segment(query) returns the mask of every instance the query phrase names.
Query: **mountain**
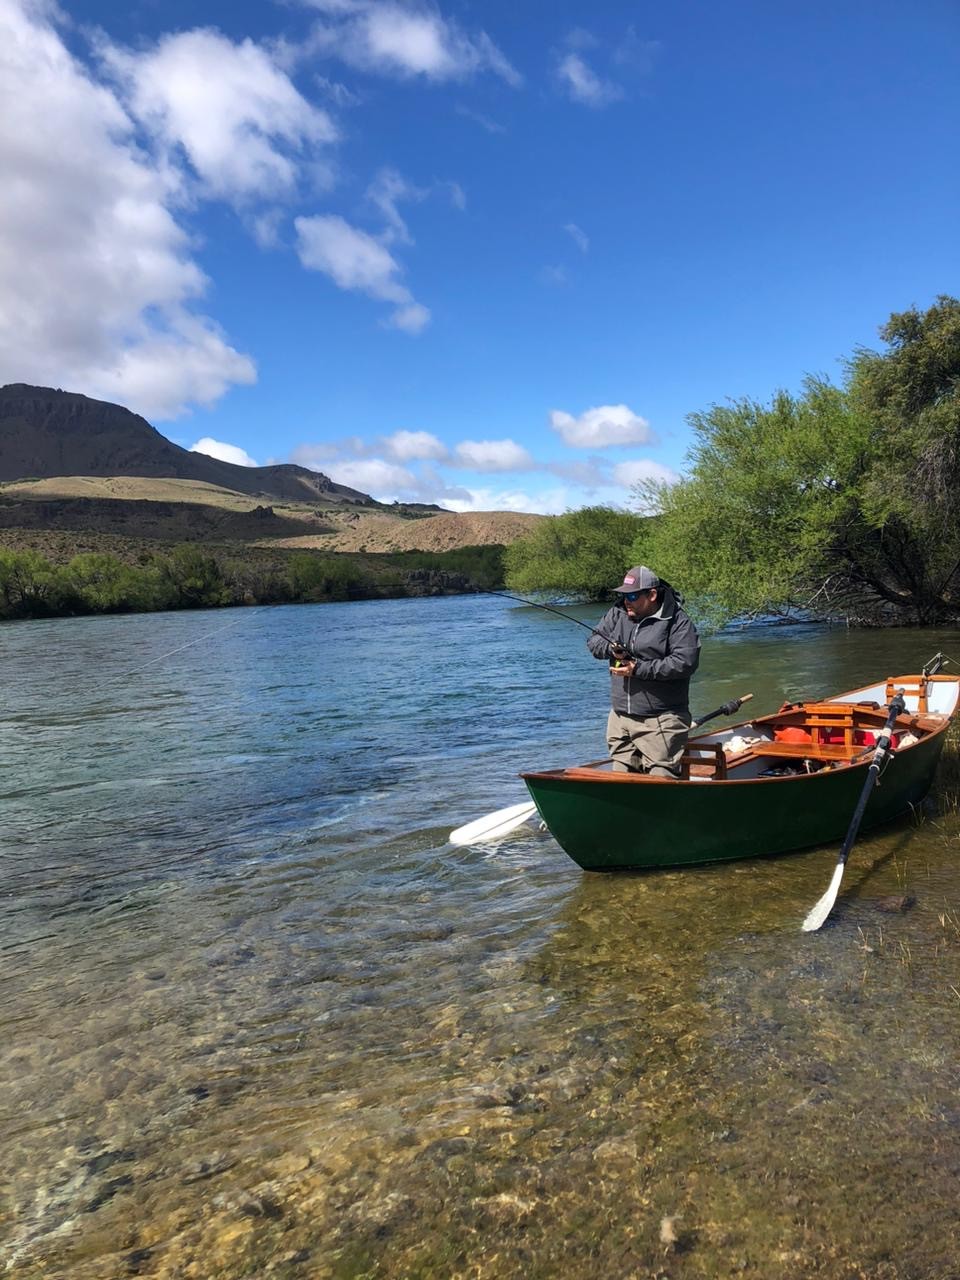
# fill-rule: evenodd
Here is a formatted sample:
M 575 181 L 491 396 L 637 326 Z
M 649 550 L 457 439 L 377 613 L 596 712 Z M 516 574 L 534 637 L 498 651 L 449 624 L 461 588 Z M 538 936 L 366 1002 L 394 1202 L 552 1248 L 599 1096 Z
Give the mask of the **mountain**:
M 66 391 L 21 384 L 0 386 L 0 482 L 68 476 L 120 476 L 159 477 L 201 481 L 253 496 L 293 501 L 382 506 L 368 495 L 336 483 L 324 474 L 291 464 L 261 467 L 245 467 L 186 450 L 165 438 L 144 419 L 124 407 Z

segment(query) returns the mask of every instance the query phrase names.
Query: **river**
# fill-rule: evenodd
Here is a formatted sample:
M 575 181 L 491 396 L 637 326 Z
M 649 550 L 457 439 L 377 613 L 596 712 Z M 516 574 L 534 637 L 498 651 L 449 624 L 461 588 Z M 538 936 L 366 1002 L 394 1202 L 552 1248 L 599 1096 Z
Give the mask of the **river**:
M 714 1277 L 919 1280 L 960 1275 L 960 819 L 944 804 L 857 842 L 832 922 L 812 936 L 798 926 L 830 881 L 836 849 L 679 872 L 603 876 L 582 873 L 545 833 L 526 827 L 491 849 L 453 849 L 449 829 L 526 797 L 517 772 L 602 756 L 608 677 L 569 622 L 500 599 L 465 597 L 6 624 L 0 630 L 4 694 L 0 723 L 0 1263 L 26 1279 L 420 1277 Z M 853 631 L 798 627 L 729 632 L 707 639 L 693 694 L 694 715 L 750 691 L 757 711 L 917 668 L 940 648 L 960 659 L 957 632 Z M 891 893 L 916 897 L 906 915 L 876 910 Z

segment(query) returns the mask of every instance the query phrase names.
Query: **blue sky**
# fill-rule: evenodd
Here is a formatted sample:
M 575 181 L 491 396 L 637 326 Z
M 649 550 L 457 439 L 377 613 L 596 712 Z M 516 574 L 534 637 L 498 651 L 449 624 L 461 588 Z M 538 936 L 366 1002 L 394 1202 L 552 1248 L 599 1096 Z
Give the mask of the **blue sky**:
M 839 377 L 843 355 L 873 344 L 888 313 L 958 291 L 960 9 L 954 0 L 617 3 L 384 0 L 230 3 L 219 0 L 52 3 L 0 0 L 0 379 L 58 386 L 129 405 L 179 443 L 245 462 L 297 461 L 380 498 L 437 502 L 456 510 L 559 511 L 597 501 L 630 506 L 633 481 L 680 473 L 690 438 L 685 416 L 714 402 L 796 389 L 807 372 Z

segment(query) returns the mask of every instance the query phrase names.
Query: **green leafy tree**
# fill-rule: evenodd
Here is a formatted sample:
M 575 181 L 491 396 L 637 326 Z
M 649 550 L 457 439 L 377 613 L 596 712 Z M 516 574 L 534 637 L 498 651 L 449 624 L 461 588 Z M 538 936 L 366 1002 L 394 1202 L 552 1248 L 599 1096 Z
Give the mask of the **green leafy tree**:
M 569 512 L 543 521 L 527 536 L 509 545 L 503 553 L 506 583 L 510 590 L 528 592 L 542 590 L 561 592 L 591 600 L 600 600 L 621 580 L 626 569 L 633 563 L 631 548 L 648 523 L 644 518 L 629 512 L 606 506 L 592 506 Z
M 897 546 L 900 573 L 889 584 L 925 622 L 960 613 L 960 346 L 960 300 L 941 295 L 927 311 L 910 310 L 892 315 L 880 334 L 889 346 L 884 354 L 860 349 L 848 365 L 851 402 L 872 424 L 873 461 L 864 485 L 864 511 L 872 526 L 885 529 Z
M 291 556 L 288 574 L 292 594 L 295 599 L 308 602 L 317 602 L 348 599 L 352 591 L 359 589 L 364 583 L 364 576 L 357 567 L 349 562 L 328 556 L 319 556 L 303 552 Z
M 138 570 L 120 561 L 116 557 L 102 553 L 84 553 L 73 557 L 60 574 L 64 592 L 80 610 L 92 612 L 113 612 L 129 610 L 146 610 L 156 607 L 156 586 L 154 577 L 142 569 Z
M 660 513 L 633 548 L 695 600 L 701 611 L 717 623 L 738 614 L 802 609 L 866 621 L 914 621 L 927 624 L 960 617 L 960 508 L 960 303 L 942 297 L 931 311 L 894 316 L 881 333 L 889 345 L 885 353 L 859 351 L 849 363 L 843 387 L 809 378 L 798 398 L 780 392 L 768 406 L 744 400 L 691 416 L 694 438 L 684 479 L 673 487 L 648 483 L 635 488 L 636 501 Z
M 18 552 L 0 549 L 0 617 L 7 618 L 42 617 L 57 613 L 61 609 L 63 600 L 63 584 L 59 572 L 36 552 L 30 550 Z
M 219 563 L 215 557 L 204 553 L 197 545 L 185 544 L 175 548 L 158 566 L 159 585 L 171 608 L 217 607 L 231 602 L 230 592 Z

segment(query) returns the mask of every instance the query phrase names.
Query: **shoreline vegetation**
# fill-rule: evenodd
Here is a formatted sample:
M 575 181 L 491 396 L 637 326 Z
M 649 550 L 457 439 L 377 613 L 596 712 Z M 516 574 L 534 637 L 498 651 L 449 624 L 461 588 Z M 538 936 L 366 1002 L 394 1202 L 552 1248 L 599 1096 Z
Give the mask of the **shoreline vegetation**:
M 107 552 L 84 552 L 57 564 L 34 550 L 16 550 L 0 547 L 0 621 L 187 609 L 328 602 L 457 594 L 503 586 L 503 547 L 494 543 L 440 552 L 410 551 L 366 554 L 294 552 L 252 557 L 243 546 L 228 551 L 187 543 L 162 551 L 142 551 L 133 564 Z
M 886 350 L 857 349 L 845 362 L 840 386 L 822 377 L 805 377 L 800 394 L 778 391 L 766 405 L 745 399 L 728 401 L 688 417 L 693 438 L 681 478 L 640 480 L 633 488 L 633 514 L 591 507 L 556 518 L 506 549 L 507 582 L 512 589 L 591 590 L 618 580 L 624 565 L 645 563 L 683 592 L 699 620 L 718 628 L 738 617 L 798 616 L 861 626 L 953 626 L 960 623 L 960 300 L 942 294 L 930 308 L 893 314 L 880 331 Z

